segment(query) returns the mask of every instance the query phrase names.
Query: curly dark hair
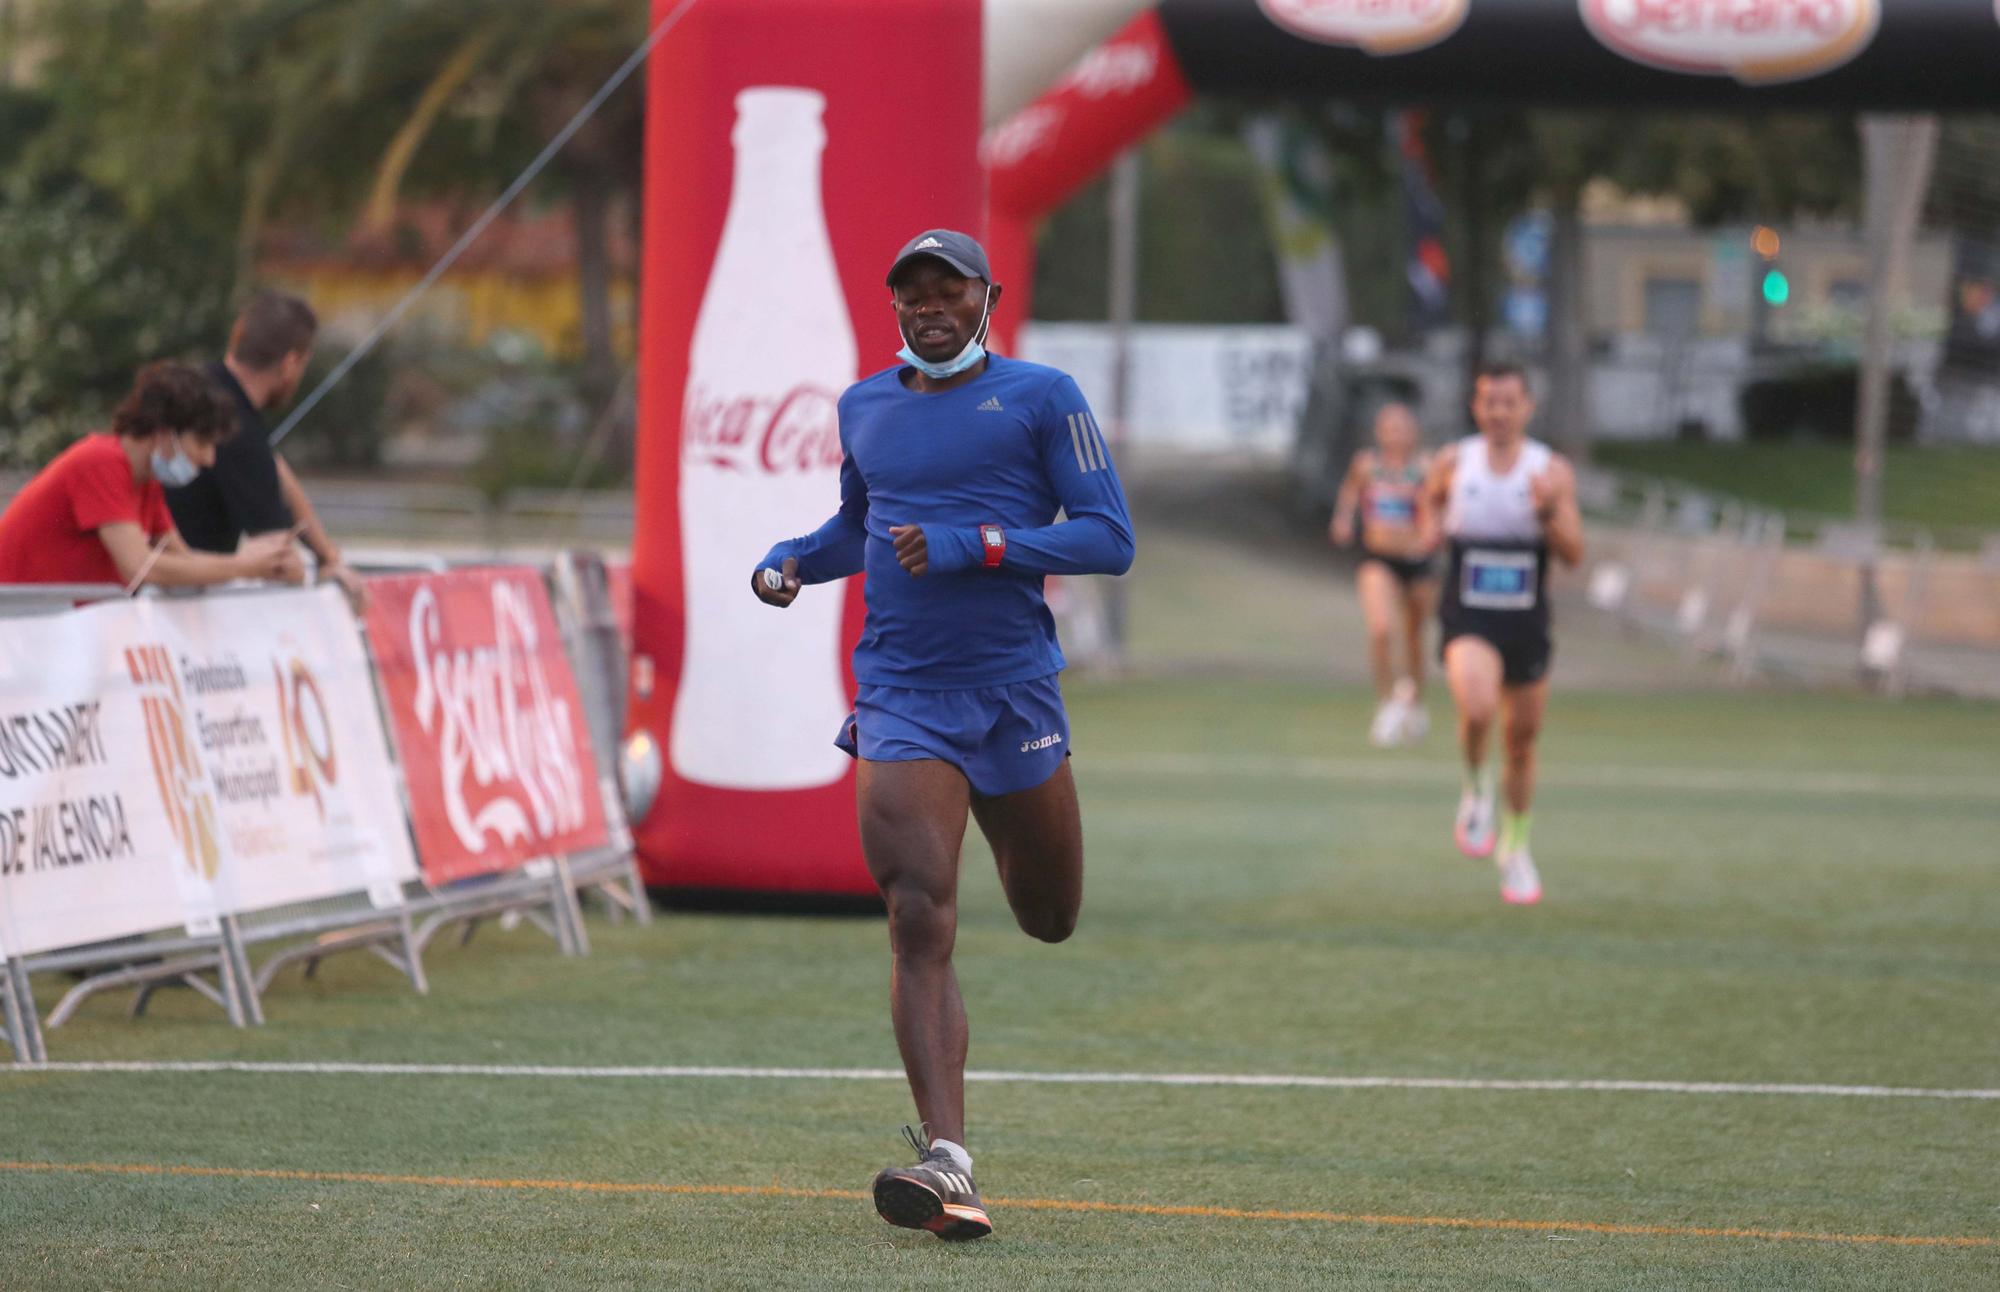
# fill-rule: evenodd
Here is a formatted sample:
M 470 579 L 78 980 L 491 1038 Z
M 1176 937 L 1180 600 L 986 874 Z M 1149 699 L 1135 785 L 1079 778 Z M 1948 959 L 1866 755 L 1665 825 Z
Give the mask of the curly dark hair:
M 162 428 L 217 443 L 233 435 L 238 426 L 234 403 L 204 372 L 189 363 L 159 360 L 140 369 L 130 390 L 113 412 L 112 430 L 121 437 L 143 438 Z

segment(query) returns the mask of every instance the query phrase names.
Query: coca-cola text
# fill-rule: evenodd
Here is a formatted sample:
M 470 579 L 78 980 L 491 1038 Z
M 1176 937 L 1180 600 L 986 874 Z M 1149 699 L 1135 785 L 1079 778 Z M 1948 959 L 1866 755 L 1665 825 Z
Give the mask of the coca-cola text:
M 771 474 L 789 474 L 838 469 L 842 460 L 835 393 L 817 385 L 800 384 L 776 400 L 750 395 L 719 398 L 697 385 L 690 392 L 683 424 L 683 454 L 687 461 L 730 471 L 757 470 Z
M 416 673 L 415 715 L 423 731 L 435 740 L 446 816 L 456 837 L 470 853 L 484 852 L 489 833 L 505 843 L 549 838 L 585 825 L 584 784 L 572 743 L 573 725 L 567 702 L 554 696 L 540 656 L 540 633 L 530 598 L 503 579 L 492 583 L 493 645 L 469 649 L 441 650 L 442 621 L 435 590 L 419 587 L 409 604 L 408 639 Z M 480 803 L 476 809 L 467 801 L 475 789 Z

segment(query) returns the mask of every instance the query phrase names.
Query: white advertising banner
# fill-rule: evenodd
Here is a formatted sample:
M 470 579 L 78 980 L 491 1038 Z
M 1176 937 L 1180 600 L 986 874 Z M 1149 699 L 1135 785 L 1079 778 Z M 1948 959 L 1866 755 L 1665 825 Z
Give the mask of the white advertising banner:
M 213 931 L 216 916 L 365 890 L 380 904 L 400 901 L 400 884 L 417 873 L 357 629 L 336 589 L 243 596 L 105 603 L 60 615 L 6 621 L 0 635 L 0 947 L 19 956 L 186 924 L 194 933 Z
M 1312 344 L 1304 330 L 1284 325 L 1215 326 L 1150 324 L 1132 328 L 1126 444 L 1279 459 L 1290 451 L 1306 401 L 1312 365 Z M 1104 324 L 1035 322 L 1022 328 L 1021 358 L 1059 368 L 1073 376 L 1105 428 L 1112 426 L 1114 348 L 1111 330 Z
M 225 910 L 241 913 L 364 890 L 380 906 L 401 902 L 401 885 L 418 874 L 359 628 L 337 588 L 321 588 L 137 604 L 142 618 L 167 627 L 179 646 L 173 660 L 198 758 L 208 773 L 226 861 L 222 876 Z
M 138 642 L 132 606 L 119 603 L 58 615 L 0 622 L 0 944 L 15 957 L 186 924 L 196 933 L 213 931 L 218 904 L 213 886 L 220 865 L 212 800 L 202 798 L 203 772 L 190 753 L 185 716 L 170 688 L 150 680 L 156 644 Z M 122 657 L 127 646 L 149 681 L 134 681 Z

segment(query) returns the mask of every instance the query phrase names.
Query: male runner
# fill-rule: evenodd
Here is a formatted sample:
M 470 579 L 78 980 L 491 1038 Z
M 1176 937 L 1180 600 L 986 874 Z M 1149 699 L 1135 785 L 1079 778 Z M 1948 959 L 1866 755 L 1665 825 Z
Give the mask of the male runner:
M 1480 433 L 1443 450 L 1431 466 L 1422 501 L 1422 525 L 1428 540 L 1448 540 L 1449 554 L 1440 613 L 1445 671 L 1457 708 L 1466 779 L 1454 829 L 1457 845 L 1468 857 L 1496 856 L 1493 777 L 1486 761 L 1488 738 L 1496 717 L 1503 722 L 1506 810 L 1500 821 L 1496 855 L 1502 899 L 1513 905 L 1539 902 L 1542 886 L 1529 852 L 1530 811 L 1535 779 L 1535 744 L 1546 706 L 1552 644 L 1546 582 L 1550 552 L 1572 568 L 1582 560 L 1583 540 L 1573 469 L 1565 459 L 1525 434 L 1536 408 L 1523 368 L 1501 362 L 1483 367 L 1475 379 L 1472 415 Z
M 1390 402 L 1378 411 L 1373 424 L 1374 448 L 1357 451 L 1341 486 L 1329 532 L 1336 545 L 1349 546 L 1359 536 L 1361 555 L 1355 585 L 1366 625 L 1378 707 L 1370 729 L 1370 741 L 1380 748 L 1420 739 L 1428 731 L 1428 716 L 1421 702 L 1425 677 L 1424 626 L 1436 596 L 1436 576 L 1431 549 L 1423 546 L 1417 523 L 1417 503 L 1427 469 L 1417 420 L 1408 405 Z M 1397 678 L 1392 640 L 1399 622 L 1404 635 L 1405 677 Z
M 874 1180 L 875 1207 L 885 1220 L 954 1240 L 991 1233 L 966 1148 L 963 1081 L 969 1032 L 953 966 L 959 855 L 969 811 L 991 845 L 1009 905 L 1024 932 L 1053 944 L 1072 934 L 1081 904 L 1083 856 L 1078 801 L 1067 759 L 1069 733 L 1056 675 L 1065 666 L 1042 591 L 1045 574 L 1124 573 L 1135 549 L 1126 503 L 1099 428 L 1073 380 L 1057 370 L 986 353 L 982 342 L 1000 294 L 980 245 L 962 233 L 931 229 L 904 246 L 887 275 L 904 361 L 849 387 L 839 402 L 841 502 L 839 512 L 815 533 L 774 546 L 751 577 L 756 595 L 773 606 L 788 606 L 803 587 L 865 572 L 866 622 L 855 656 L 857 707 L 835 742 L 858 760 L 859 825 L 866 862 L 887 903 L 892 959 L 891 1004 L 895 1035 L 925 1133 L 907 1132 L 920 1157 L 915 1166 L 886 1168 Z

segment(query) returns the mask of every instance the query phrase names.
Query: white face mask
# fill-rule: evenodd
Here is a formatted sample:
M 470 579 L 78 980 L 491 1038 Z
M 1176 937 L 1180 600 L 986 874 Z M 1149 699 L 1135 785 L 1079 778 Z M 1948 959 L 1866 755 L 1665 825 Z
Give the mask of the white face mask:
M 156 449 L 152 452 L 150 460 L 153 476 L 164 488 L 180 488 L 192 483 L 199 475 L 201 469 L 186 456 L 176 436 L 172 456 L 166 456 Z
M 993 288 L 990 284 L 986 290 L 980 323 L 973 336 L 956 356 L 941 363 L 926 360 L 917 355 L 905 337 L 905 343 L 896 357 L 933 379 L 945 379 L 966 371 L 987 356 L 982 343 L 988 329 Z

